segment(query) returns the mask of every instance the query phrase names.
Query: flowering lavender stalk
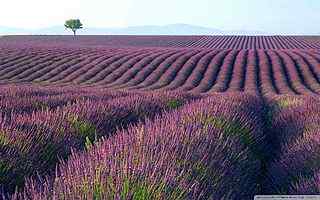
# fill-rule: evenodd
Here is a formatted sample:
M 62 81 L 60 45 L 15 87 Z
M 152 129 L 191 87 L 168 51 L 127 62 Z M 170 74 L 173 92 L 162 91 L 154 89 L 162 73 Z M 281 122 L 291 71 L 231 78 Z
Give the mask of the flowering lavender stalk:
M 190 104 L 170 114 L 156 117 L 153 121 L 147 120 L 137 126 L 131 126 L 126 130 L 117 132 L 114 136 L 104 139 L 86 153 L 74 153 L 68 161 L 61 164 L 56 172 L 56 176 L 39 184 L 29 179 L 24 192 L 15 194 L 14 199 L 134 199 L 138 198 L 147 199 L 220 199 L 251 198 L 258 190 L 257 184 L 261 163 L 257 146 L 263 145 L 263 136 L 260 129 L 262 125 L 261 120 L 254 117 L 256 111 L 246 106 L 252 103 L 257 104 L 257 99 L 238 96 L 235 100 L 240 100 L 240 102 L 230 101 L 217 97 L 207 98 L 198 102 Z

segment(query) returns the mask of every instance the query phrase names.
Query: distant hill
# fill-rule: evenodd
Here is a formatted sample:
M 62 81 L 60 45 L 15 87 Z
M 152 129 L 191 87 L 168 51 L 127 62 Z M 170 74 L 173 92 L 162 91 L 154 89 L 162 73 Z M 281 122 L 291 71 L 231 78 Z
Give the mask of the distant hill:
M 78 35 L 106 35 L 104 34 L 113 35 L 260 35 L 265 33 L 257 31 L 243 31 L 239 30 L 235 31 L 227 31 L 211 28 L 199 26 L 184 24 L 168 24 L 170 25 L 158 26 L 133 26 L 121 28 L 99 28 L 89 27 L 78 31 Z M 67 30 L 62 26 L 51 26 L 53 27 L 44 28 L 33 30 L 5 27 L 0 27 L 0 35 L 20 34 L 37 35 L 64 35 L 71 34 L 71 32 Z
M 121 28 L 90 28 L 92 27 L 82 29 L 78 31 L 78 35 L 98 35 L 102 34 L 117 35 L 221 35 L 225 33 L 220 30 L 203 27 L 184 24 L 171 24 L 173 25 L 157 26 L 133 26 Z M 29 34 L 55 34 L 59 35 L 70 34 L 72 33 L 64 29 L 64 27 L 60 26 L 54 26 L 33 31 Z

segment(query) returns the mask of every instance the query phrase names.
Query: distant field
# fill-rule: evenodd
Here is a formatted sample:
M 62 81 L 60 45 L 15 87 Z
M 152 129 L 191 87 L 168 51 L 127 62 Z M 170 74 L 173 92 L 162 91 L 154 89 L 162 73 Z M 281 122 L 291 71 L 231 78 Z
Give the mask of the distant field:
M 6 36 L 2 38 L 0 42 L 1 46 L 7 45 L 30 46 L 56 46 L 61 47 L 66 46 L 89 47 L 174 47 L 203 48 L 226 49 L 230 48 L 233 49 L 320 49 L 320 36 L 125 36 L 114 36 L 79 36 L 75 39 L 71 36 Z
M 0 38 L 0 198 L 16 200 L 34 199 L 39 200 L 58 199 L 133 200 L 253 199 L 254 194 L 320 194 L 320 99 L 320 37 L 314 36 L 76 36 L 5 36 Z
M 53 84 L 76 84 L 98 86 L 116 89 L 143 90 L 171 90 L 201 93 L 245 91 L 260 94 L 320 94 L 320 55 L 316 40 L 312 37 L 311 42 L 304 38 L 275 36 L 271 37 L 232 37 L 170 36 L 166 37 L 160 36 L 82 36 L 75 38 L 64 36 L 11 36 L 0 39 L 0 46 L 2 50 L 0 56 L 0 82 L 15 82 Z M 119 47 L 123 45 L 127 47 Z

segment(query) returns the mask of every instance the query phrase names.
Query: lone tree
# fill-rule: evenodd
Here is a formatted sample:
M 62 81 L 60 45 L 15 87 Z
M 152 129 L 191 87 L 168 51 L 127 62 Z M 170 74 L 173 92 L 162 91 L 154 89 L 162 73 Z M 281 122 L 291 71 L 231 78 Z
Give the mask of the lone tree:
M 66 27 L 64 28 L 71 29 L 75 37 L 76 34 L 76 31 L 79 29 L 83 28 L 83 24 L 81 23 L 79 19 L 70 19 L 66 21 L 64 26 Z

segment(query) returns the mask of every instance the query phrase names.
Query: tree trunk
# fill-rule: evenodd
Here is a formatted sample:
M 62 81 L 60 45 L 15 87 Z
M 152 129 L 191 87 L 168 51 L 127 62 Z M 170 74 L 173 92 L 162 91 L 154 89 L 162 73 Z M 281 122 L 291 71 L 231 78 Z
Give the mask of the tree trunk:
M 76 35 L 76 30 L 73 30 L 73 33 L 75 37 Z

